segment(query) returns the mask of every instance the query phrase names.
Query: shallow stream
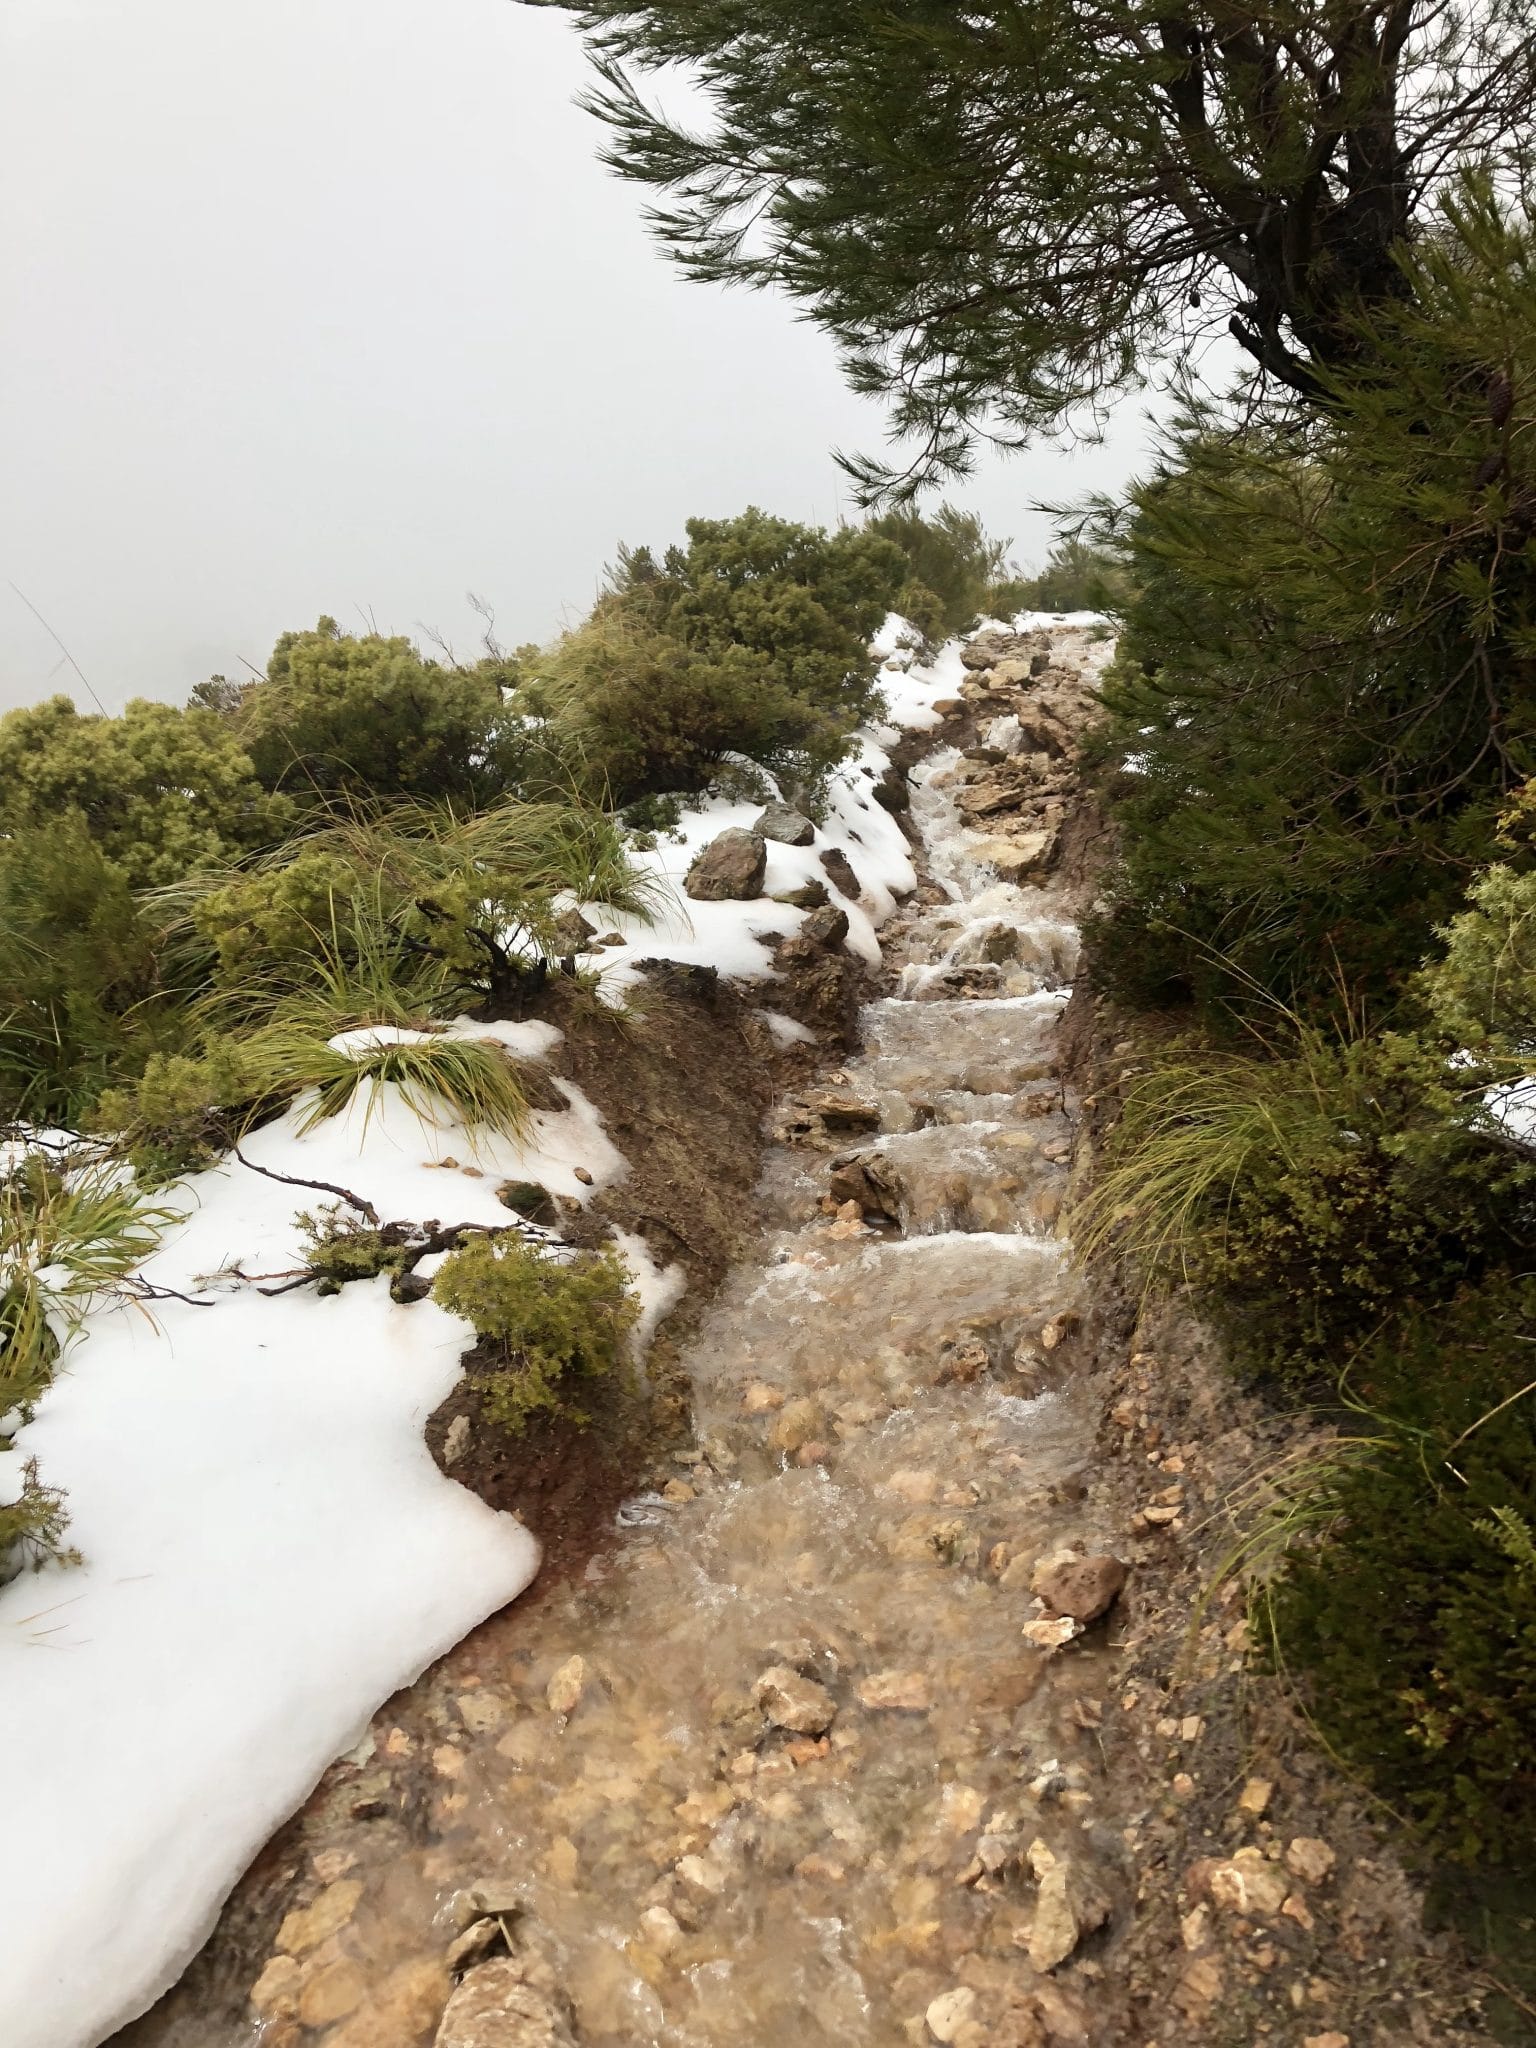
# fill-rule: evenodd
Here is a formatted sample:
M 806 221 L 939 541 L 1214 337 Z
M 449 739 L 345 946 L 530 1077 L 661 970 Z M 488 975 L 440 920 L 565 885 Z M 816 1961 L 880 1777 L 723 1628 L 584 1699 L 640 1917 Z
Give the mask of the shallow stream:
M 920 769 L 914 807 L 933 879 L 885 930 L 891 993 L 867 1007 L 863 1053 L 825 1083 L 870 1105 L 879 1125 L 772 1148 L 764 1180 L 762 1256 L 732 1277 L 688 1350 L 698 1439 L 667 1485 L 633 1500 L 584 1580 L 481 1629 L 434 1739 L 385 1729 L 377 1761 L 428 1751 L 432 1838 L 355 1827 L 325 1875 L 346 1909 L 297 1972 L 280 1966 L 258 2039 L 393 2048 L 410 1962 L 440 1965 L 466 1886 L 516 1900 L 572 2002 L 588 2048 L 852 2048 L 940 2038 L 973 2045 L 1038 2042 L 1040 1975 L 1027 1953 L 1039 1906 L 1040 1846 L 1086 1870 L 1114 1861 L 1097 1813 L 1097 1720 L 1107 1661 L 1091 1635 L 1064 1658 L 1023 1635 L 1042 1612 L 1029 1587 L 1035 1563 L 1064 1544 L 1099 1549 L 1080 1478 L 1094 1423 L 1071 1381 L 1074 1280 L 1055 1229 L 1071 1150 L 1072 1102 L 1057 1076 L 1054 1041 L 1077 950 L 1064 896 L 998 884 L 967 860 L 941 751 Z M 846 1189 L 861 1167 L 890 1215 L 861 1209 Z

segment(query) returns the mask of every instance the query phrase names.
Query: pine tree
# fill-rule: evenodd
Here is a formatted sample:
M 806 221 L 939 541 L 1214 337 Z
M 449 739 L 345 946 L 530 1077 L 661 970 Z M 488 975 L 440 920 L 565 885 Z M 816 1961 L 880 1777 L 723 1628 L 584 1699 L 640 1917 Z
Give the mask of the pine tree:
M 865 496 L 909 495 L 936 476 L 965 474 L 979 430 L 1007 446 L 1064 424 L 1130 384 L 1149 357 L 1177 354 L 1224 324 L 1266 378 L 1306 394 L 1356 346 L 1358 309 L 1402 294 L 1399 258 L 1439 188 L 1470 163 L 1497 177 L 1517 168 L 1536 86 L 1536 30 L 1528 0 L 1483 0 L 1469 9 L 1409 0 L 933 0 L 528 0 L 567 7 L 585 32 L 601 78 L 585 103 L 609 125 L 606 161 L 657 194 L 651 217 L 660 238 L 692 277 L 783 289 L 835 338 L 853 386 L 890 401 L 894 434 L 916 444 L 900 471 L 866 459 L 848 464 Z M 648 103 L 645 77 L 682 65 L 705 101 L 704 120 L 674 120 Z

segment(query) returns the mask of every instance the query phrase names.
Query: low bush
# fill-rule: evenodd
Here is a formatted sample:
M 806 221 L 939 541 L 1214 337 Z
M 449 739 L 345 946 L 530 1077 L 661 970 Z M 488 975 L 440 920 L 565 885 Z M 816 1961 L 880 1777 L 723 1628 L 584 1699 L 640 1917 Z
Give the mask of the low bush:
M 626 1336 L 638 1316 L 638 1303 L 626 1284 L 626 1269 L 616 1251 L 570 1255 L 537 1248 L 512 1232 L 474 1240 L 446 1258 L 432 1286 L 439 1305 L 471 1322 L 480 1339 L 485 1413 L 492 1421 L 516 1435 L 538 1414 L 558 1412 L 577 1424 L 590 1419 L 572 1390 L 575 1383 L 611 1375 L 623 1361 Z
M 1007 542 L 990 539 L 978 518 L 946 503 L 929 517 L 910 507 L 896 508 L 869 519 L 866 530 L 899 546 L 907 560 L 907 573 L 892 606 L 931 642 L 964 632 L 992 607 L 992 594 L 1004 573 Z
M 1082 1209 L 1077 1239 L 1084 1254 L 1117 1239 L 1150 1277 L 1192 1282 L 1243 1367 L 1304 1389 L 1331 1388 L 1356 1351 L 1384 1328 L 1443 1304 L 1465 1280 L 1516 1258 L 1536 1226 L 1536 1162 L 1499 1146 L 1481 1124 L 1478 1073 L 1450 1069 L 1441 1050 L 1399 1033 L 1341 1039 L 1302 1024 L 1284 1051 L 1266 1058 L 1191 1048 L 1153 1058 L 1130 1080 L 1103 1174 Z
M 1470 1861 L 1531 1865 L 1536 1819 L 1536 1409 L 1530 1336 L 1536 1324 L 1536 1281 L 1499 1275 L 1428 1315 L 1411 1317 L 1361 1354 L 1350 1376 L 1367 1428 L 1350 1456 L 1327 1458 L 1303 1484 L 1312 1539 L 1297 1544 L 1261 1608 L 1277 1655 L 1304 1683 L 1310 1710 L 1327 1737 L 1439 1851 Z
M 293 806 L 257 781 L 251 759 L 219 713 L 202 706 L 182 708 L 135 699 L 119 717 L 81 714 L 61 695 L 37 706 L 0 715 L 0 831 L 8 834 L 50 823 L 69 810 L 79 815 L 104 856 L 119 868 L 133 888 L 169 883 L 202 866 L 219 865 L 280 839 L 293 822 Z
M 104 1086 L 137 1072 L 153 1051 L 176 1037 L 176 1005 L 164 994 L 152 932 L 140 914 L 125 872 L 103 854 L 80 812 L 72 808 L 48 823 L 20 828 L 0 843 L 0 1120 L 69 1126 L 79 1121 Z
M 529 667 L 517 700 L 532 716 L 549 718 L 549 743 L 559 757 L 578 765 L 588 792 L 621 808 L 645 797 L 700 790 L 734 757 L 741 757 L 811 794 L 848 750 L 853 729 L 878 709 L 877 665 L 867 646 L 907 576 L 906 560 L 898 546 L 872 533 L 846 529 L 833 534 L 770 517 L 753 508 L 733 520 L 690 520 L 687 547 L 672 547 L 659 559 L 648 549 L 625 549 L 592 618 Z
M 37 1149 L 26 1151 L 0 1178 L 0 1417 L 19 1410 L 24 1417 L 52 1378 L 63 1338 L 73 1335 L 94 1300 L 114 1292 L 153 1249 L 162 1230 L 177 1219 L 174 1211 L 147 1202 L 114 1164 L 95 1160 L 87 1147 L 49 1155 Z M 60 1495 L 28 1470 L 19 1500 L 0 1508 L 0 1581 L 28 1564 L 74 1560 L 61 1541 L 66 1520 Z
M 492 659 L 467 668 L 433 662 L 403 636 L 345 634 L 335 620 L 324 616 L 313 630 L 285 633 L 276 644 L 265 678 L 241 689 L 231 719 L 263 785 L 307 807 L 341 801 L 437 800 L 475 808 L 497 803 L 518 790 L 533 738 L 504 699 L 503 685 L 513 673 L 508 664 Z

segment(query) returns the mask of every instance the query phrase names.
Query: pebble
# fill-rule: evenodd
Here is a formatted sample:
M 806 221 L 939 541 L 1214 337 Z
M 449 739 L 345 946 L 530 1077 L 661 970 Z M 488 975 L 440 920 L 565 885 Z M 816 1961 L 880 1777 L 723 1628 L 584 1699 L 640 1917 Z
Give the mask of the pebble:
M 1318 1838 L 1298 1837 L 1292 1840 L 1285 1851 L 1285 1866 L 1296 1876 L 1311 1884 L 1322 1884 L 1333 1871 L 1337 1860 L 1334 1851 L 1327 1843 Z
M 794 1733 L 819 1736 L 829 1728 L 837 1712 L 836 1704 L 825 1688 L 786 1665 L 774 1665 L 760 1675 L 754 1689 L 754 1697 L 773 1725 Z
M 570 1716 L 582 1698 L 586 1676 L 585 1660 L 577 1653 L 567 1659 L 552 1676 L 546 1689 L 546 1699 L 550 1710 L 558 1715 Z
M 309 1906 L 289 1912 L 282 1922 L 276 1938 L 276 1947 L 292 1955 L 303 1954 L 319 1946 L 349 1922 L 364 1891 L 363 1882 L 354 1878 L 343 1878 L 327 1886 Z
M 932 1705 L 932 1690 L 930 1678 L 921 1671 L 889 1670 L 871 1674 L 859 1683 L 856 1693 L 860 1704 L 871 1711 L 928 1712 Z

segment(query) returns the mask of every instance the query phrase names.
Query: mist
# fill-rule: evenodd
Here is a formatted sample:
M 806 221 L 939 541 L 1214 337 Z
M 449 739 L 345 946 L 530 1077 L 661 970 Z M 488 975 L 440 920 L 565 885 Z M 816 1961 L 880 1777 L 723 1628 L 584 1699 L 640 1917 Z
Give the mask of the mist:
M 881 410 L 844 390 L 830 343 L 777 298 L 688 284 L 647 238 L 640 196 L 597 163 L 601 129 L 572 103 L 586 66 L 566 19 L 497 0 L 135 0 L 9 0 L 0 28 L 0 465 L 0 708 L 61 691 L 114 710 L 134 694 L 179 700 L 202 675 L 260 670 L 278 633 L 331 612 L 347 627 L 407 632 L 473 655 L 484 627 L 466 593 L 488 603 L 503 643 L 545 638 L 583 613 L 620 540 L 666 544 L 690 514 L 730 514 L 749 503 L 822 524 L 853 510 L 831 451 L 880 443 Z M 1118 487 L 1146 457 L 1145 412 L 1125 405 L 1104 445 L 986 460 L 959 498 L 1033 563 L 1049 548 L 1050 521 L 1030 506 Z

